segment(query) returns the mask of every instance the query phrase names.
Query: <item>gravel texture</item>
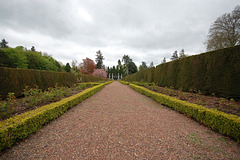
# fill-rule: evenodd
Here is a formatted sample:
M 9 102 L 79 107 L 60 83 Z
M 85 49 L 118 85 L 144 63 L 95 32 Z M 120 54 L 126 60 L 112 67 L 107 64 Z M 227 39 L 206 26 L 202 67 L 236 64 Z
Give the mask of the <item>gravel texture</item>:
M 215 132 L 193 120 L 185 116 L 159 104 L 151 99 L 134 91 L 128 87 L 117 82 L 113 82 L 94 95 L 73 108 L 56 120 L 43 127 L 40 131 L 3 152 L 0 159 L 94 159 L 186 159 L 240 159 L 240 145 L 234 141 Z

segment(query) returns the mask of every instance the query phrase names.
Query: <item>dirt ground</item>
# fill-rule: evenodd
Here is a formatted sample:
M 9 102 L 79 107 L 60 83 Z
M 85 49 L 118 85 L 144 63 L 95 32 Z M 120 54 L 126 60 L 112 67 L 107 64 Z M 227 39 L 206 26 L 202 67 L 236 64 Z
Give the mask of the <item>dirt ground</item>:
M 177 90 L 164 87 L 154 86 L 147 86 L 145 87 L 155 92 L 165 94 L 176 98 L 182 100 L 197 104 L 212 109 L 210 108 L 214 108 L 218 110 L 229 114 L 233 114 L 239 116 L 240 116 L 240 101 L 236 101 L 233 99 L 227 100 L 229 99 L 217 97 L 213 95 L 211 96 L 202 95 L 201 93 L 182 92 L 182 91 Z
M 240 145 L 229 138 L 214 132 L 210 129 L 191 119 L 162 105 L 147 97 L 133 90 L 128 86 L 115 82 L 104 87 L 100 92 L 87 99 L 44 127 L 38 132 L 32 135 L 28 138 L 1 153 L 0 159 L 95 159 L 164 159 L 216 159 L 220 160 L 233 159 L 240 159 Z

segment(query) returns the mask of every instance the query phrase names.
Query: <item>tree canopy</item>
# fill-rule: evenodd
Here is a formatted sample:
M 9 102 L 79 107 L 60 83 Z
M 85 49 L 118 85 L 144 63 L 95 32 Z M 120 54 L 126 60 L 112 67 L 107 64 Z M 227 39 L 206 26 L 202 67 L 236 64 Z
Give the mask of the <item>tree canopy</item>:
M 231 13 L 226 13 L 224 14 L 215 21 L 211 26 L 209 30 L 208 37 L 206 44 L 206 47 L 208 51 L 220 49 L 228 47 L 232 47 L 236 45 L 240 44 L 240 7 L 238 4 Z
M 84 62 L 80 63 L 80 72 L 84 74 L 92 74 L 94 70 L 95 68 L 96 70 L 96 66 L 93 60 L 89 58 L 83 59 L 83 61 Z
M 68 62 L 65 67 L 65 71 L 68 72 L 72 71 L 71 70 L 70 64 Z
M 175 60 L 179 59 L 177 51 L 175 51 L 172 56 L 171 59 L 171 60 Z
M 2 41 L 0 43 L 0 48 L 8 48 L 8 44 L 7 46 L 8 42 L 4 39 L 2 39 Z
M 20 68 L 27 69 L 33 69 L 51 71 L 61 71 L 61 66 L 58 61 L 57 61 L 52 57 L 45 53 L 28 50 L 22 46 L 18 46 L 14 48 L 9 47 L 0 49 L 0 67 Z
M 104 58 L 100 50 L 95 53 L 97 53 L 96 58 L 95 60 L 97 69 L 103 69 L 104 67 L 103 62 Z

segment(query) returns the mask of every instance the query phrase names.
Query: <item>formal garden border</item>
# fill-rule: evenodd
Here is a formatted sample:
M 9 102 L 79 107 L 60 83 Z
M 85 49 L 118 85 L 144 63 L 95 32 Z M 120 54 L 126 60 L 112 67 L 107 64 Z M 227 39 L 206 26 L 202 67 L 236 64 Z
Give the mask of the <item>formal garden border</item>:
M 57 102 L 46 105 L 36 109 L 8 119 L 1 122 L 0 123 L 0 150 L 2 150 L 11 146 L 17 142 L 22 140 L 29 136 L 31 134 L 36 132 L 44 126 L 44 125 L 57 118 L 64 113 L 74 106 L 78 104 L 84 100 L 85 99 L 91 96 L 102 89 L 104 86 L 112 82 L 113 81 L 110 81 L 103 83 L 87 89 L 82 92 L 61 100 Z
M 234 139 L 239 143 L 240 143 L 240 117 L 222 112 L 217 110 L 209 109 L 199 105 L 180 100 L 177 99 L 169 96 L 151 91 L 143 87 L 129 83 L 130 82 L 118 81 L 123 84 L 128 85 L 133 89 L 153 99 L 161 104 L 165 105 L 179 112 L 184 114 L 209 127 L 213 130 L 230 137 Z

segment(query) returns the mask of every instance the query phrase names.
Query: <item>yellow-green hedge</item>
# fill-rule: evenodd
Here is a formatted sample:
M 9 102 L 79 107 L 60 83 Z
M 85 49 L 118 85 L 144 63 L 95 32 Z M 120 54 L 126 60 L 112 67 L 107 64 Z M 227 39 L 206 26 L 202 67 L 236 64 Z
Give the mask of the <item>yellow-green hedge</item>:
M 84 91 L 70 97 L 66 98 L 63 99 L 57 102 L 46 105 L 36 109 L 8 119 L 4 121 L 0 122 L 0 150 L 9 147 L 15 143 L 25 138 L 32 133 L 37 132 L 44 125 L 52 120 L 56 119 L 57 118 L 69 109 L 83 101 L 85 99 L 91 96 L 95 93 L 102 89 L 105 85 L 111 83 L 111 81 L 104 83 L 85 90 Z
M 126 85 L 129 85 L 129 82 L 123 81 L 117 81 L 119 82 Z
M 132 84 L 129 84 L 130 87 L 139 92 L 147 96 L 152 98 L 161 104 L 168 106 L 171 108 L 188 116 L 191 117 L 201 123 L 208 126 L 214 130 L 219 132 L 220 133 L 228 136 L 231 137 L 239 142 L 240 142 L 240 117 L 215 110 L 205 108 L 205 107 L 190 103 L 185 101 L 179 100 L 169 96 L 162 94 L 153 92 L 143 87 Z

